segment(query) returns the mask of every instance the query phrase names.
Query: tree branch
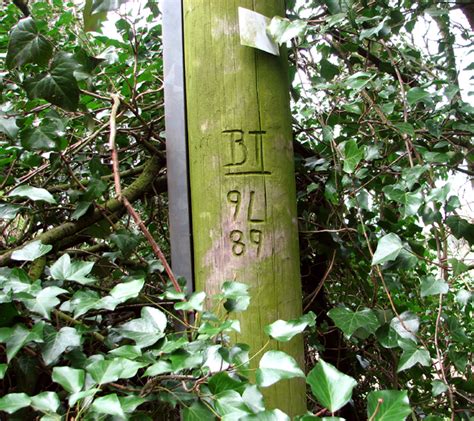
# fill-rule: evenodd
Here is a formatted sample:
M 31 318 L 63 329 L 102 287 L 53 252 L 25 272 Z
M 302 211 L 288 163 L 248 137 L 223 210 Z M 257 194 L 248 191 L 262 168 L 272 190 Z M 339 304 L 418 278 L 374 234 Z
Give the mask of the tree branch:
M 55 246 L 62 240 L 68 239 L 65 243 L 69 246 L 79 243 L 80 240 L 71 242 L 69 237 L 73 236 L 83 230 L 104 219 L 102 212 L 96 209 L 92 214 L 88 214 L 74 222 L 66 222 L 43 233 L 35 237 L 34 242 L 39 240 L 44 244 L 49 244 Z M 122 194 L 128 201 L 132 203 L 141 197 L 147 192 L 151 190 L 153 186 L 159 191 L 164 191 L 166 187 L 165 177 L 156 178 L 160 168 L 160 161 L 158 157 L 154 156 L 149 160 L 140 176 L 129 186 L 123 190 Z M 125 211 L 124 205 L 119 199 L 111 199 L 104 204 L 102 210 L 111 214 L 111 219 L 118 218 L 119 215 Z M 15 249 L 12 249 L 0 255 L 0 266 L 6 266 L 10 261 L 11 255 Z M 16 248 L 17 249 L 24 247 L 26 243 Z

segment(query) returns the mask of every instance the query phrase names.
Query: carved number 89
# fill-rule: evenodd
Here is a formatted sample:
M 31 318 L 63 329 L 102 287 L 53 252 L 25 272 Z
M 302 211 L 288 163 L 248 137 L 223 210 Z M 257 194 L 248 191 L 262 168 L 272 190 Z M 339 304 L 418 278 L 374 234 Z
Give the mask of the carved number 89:
M 257 258 L 260 256 L 261 246 L 263 238 L 263 232 L 259 230 L 255 229 L 249 229 L 248 242 L 246 241 L 245 236 L 243 232 L 239 230 L 231 230 L 229 237 L 232 243 L 232 251 L 235 256 L 241 256 L 246 253 L 247 245 L 256 247 Z

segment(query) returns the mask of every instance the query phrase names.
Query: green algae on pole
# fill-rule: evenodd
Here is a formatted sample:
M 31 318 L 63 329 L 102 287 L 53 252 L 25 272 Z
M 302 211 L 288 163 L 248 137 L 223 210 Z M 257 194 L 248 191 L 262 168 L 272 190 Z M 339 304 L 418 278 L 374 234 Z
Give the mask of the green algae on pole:
M 194 258 L 195 289 L 205 291 L 211 296 L 219 293 L 221 284 L 227 280 L 236 280 L 250 285 L 251 303 L 249 309 L 240 316 L 241 332 L 235 339 L 250 345 L 253 354 L 261 349 L 268 340 L 263 327 L 279 319 L 289 320 L 301 316 L 301 292 L 297 230 L 296 200 L 286 56 L 278 57 L 240 44 L 238 17 L 238 7 L 248 8 L 269 17 L 284 14 L 284 0 L 183 0 L 186 98 Z M 292 416 L 306 412 L 304 380 L 296 379 L 277 383 L 265 393 L 268 407 L 277 407 Z M 303 340 L 299 335 L 287 344 L 271 342 L 269 349 L 282 350 L 293 356 L 303 368 Z

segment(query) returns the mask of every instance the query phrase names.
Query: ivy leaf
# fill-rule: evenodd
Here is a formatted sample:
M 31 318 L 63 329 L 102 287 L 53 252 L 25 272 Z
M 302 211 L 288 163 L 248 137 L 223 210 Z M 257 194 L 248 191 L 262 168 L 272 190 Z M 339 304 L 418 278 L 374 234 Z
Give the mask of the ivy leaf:
M 267 351 L 260 360 L 259 367 L 256 372 L 256 378 L 257 384 L 261 387 L 267 387 L 283 379 L 289 379 L 297 377 L 305 377 L 303 371 L 299 368 L 297 363 L 294 358 L 281 351 Z
M 370 333 L 374 333 L 380 325 L 380 323 L 375 313 L 370 309 L 366 309 L 354 312 L 348 308 L 338 307 L 331 309 L 328 313 L 329 317 L 332 319 L 337 327 L 342 330 L 345 335 L 349 337 L 359 328 L 363 328 Z
M 50 268 L 51 275 L 53 279 L 63 281 L 65 280 L 74 281 L 84 285 L 95 282 L 95 279 L 87 278 L 87 276 L 91 271 L 94 265 L 94 262 L 85 262 L 77 260 L 71 262 L 70 256 L 65 252 Z
M 28 299 L 24 300 L 25 306 L 31 311 L 37 313 L 41 315 L 47 319 L 50 319 L 50 313 L 52 309 L 58 305 L 61 301 L 56 297 L 61 294 L 67 293 L 68 291 L 61 288 L 54 286 L 43 288 L 34 299 Z
M 98 31 L 100 28 L 102 22 L 106 20 L 107 16 L 107 12 L 101 12 L 93 13 L 92 7 L 93 5 L 93 0 L 86 0 L 83 11 L 83 18 L 84 30 L 85 32 L 94 31 Z
M 398 341 L 400 337 L 396 331 L 388 324 L 386 324 L 376 331 L 376 335 L 378 340 L 383 347 L 389 349 L 398 347 Z
M 42 256 L 50 252 L 53 248 L 53 246 L 43 244 L 39 239 L 38 241 L 34 241 L 27 244 L 27 245 L 20 249 L 13 251 L 11 258 L 12 260 L 23 261 L 33 261 Z
M 226 281 L 222 286 L 222 295 L 226 300 L 224 304 L 224 308 L 229 312 L 238 312 L 245 311 L 248 307 L 250 303 L 250 297 L 248 292 L 249 286 L 245 284 L 239 282 L 233 281 Z
M 0 204 L 0 219 L 5 220 L 10 220 L 14 219 L 20 210 L 21 206 L 5 204 Z
M 411 414 L 411 410 L 407 394 L 407 391 L 385 390 L 380 391 L 373 391 L 368 394 L 368 403 L 367 408 L 368 414 L 368 418 L 374 421 L 400 421 L 405 420 L 407 416 Z
M 381 238 L 378 242 L 377 247 L 372 260 L 372 265 L 380 264 L 384 263 L 388 261 L 392 261 L 396 259 L 400 253 L 403 247 L 402 241 L 399 236 L 393 233 L 389 233 Z
M 30 397 L 24 393 L 10 393 L 0 398 L 0 411 L 4 411 L 8 413 L 8 414 L 12 414 L 20 409 L 21 409 L 30 405 L 31 401 Z
M 37 76 L 26 80 L 24 86 L 30 98 L 41 98 L 67 111 L 76 111 L 79 101 L 79 89 L 74 74 L 74 70 L 77 65 L 77 63 L 70 54 L 60 53 L 54 59 L 49 71 L 44 72 Z
M 465 330 L 462 326 L 458 318 L 451 316 L 444 316 L 448 326 L 449 332 L 452 338 L 455 342 L 465 343 L 469 342 L 469 338 L 466 334 Z
M 125 418 L 125 414 L 123 410 L 119 399 L 116 394 L 111 394 L 95 399 L 91 406 L 91 408 L 94 412 L 116 416 L 121 418 Z
M 36 63 L 42 65 L 47 64 L 52 55 L 53 49 L 52 44 L 41 35 L 38 32 L 35 21 L 30 17 L 20 20 L 10 33 L 6 60 L 6 64 L 9 69 L 22 66 L 28 63 Z
M 358 92 L 362 89 L 373 79 L 374 79 L 375 75 L 367 72 L 361 72 L 359 71 L 347 77 L 343 84 L 349 88 L 354 90 L 354 93 Z
M 173 369 L 172 365 L 169 361 L 163 360 L 161 360 L 156 363 L 147 368 L 147 369 L 143 375 L 143 376 L 147 377 L 148 376 L 157 376 L 164 373 L 169 373 L 173 371 Z
M 468 241 L 471 246 L 474 245 L 474 224 L 470 223 L 466 220 L 457 216 L 451 216 L 446 219 L 446 223 L 451 230 L 451 232 L 455 238 L 459 239 L 463 238 Z
M 248 370 L 250 360 L 249 356 L 249 352 L 250 348 L 247 344 L 237 344 L 230 349 L 229 353 L 231 363 L 237 368 L 238 372 L 244 375 L 248 374 L 247 368 Z
M 237 391 L 233 390 L 225 390 L 215 396 L 215 407 L 219 415 L 223 416 L 224 419 L 240 419 L 244 416 L 250 413 L 249 409 L 245 404 L 241 395 Z
M 101 297 L 95 291 L 85 290 L 81 290 L 76 292 L 72 298 L 68 303 L 70 308 L 64 311 L 74 311 L 74 318 L 77 318 L 86 313 L 90 310 L 100 308 Z M 63 306 L 60 308 L 63 309 Z
M 334 15 L 344 13 L 348 11 L 350 9 L 351 5 L 351 0 L 324 0 L 324 3 L 327 7 L 330 13 Z
M 385 19 L 384 19 L 375 27 L 370 28 L 362 30 L 359 37 L 359 40 L 363 40 L 363 39 L 372 37 L 374 35 L 378 35 L 380 31 L 384 28 L 385 24 Z
M 243 389 L 247 386 L 241 381 L 236 378 L 230 376 L 228 372 L 222 371 L 210 377 L 208 384 L 210 391 L 215 395 L 216 395 L 224 391 L 235 390 L 241 393 Z
M 139 405 L 140 405 L 145 402 L 146 402 L 146 399 L 133 395 L 128 395 L 123 397 L 119 397 L 120 403 L 122 408 L 125 413 L 133 413 Z
M 202 365 L 204 360 L 202 351 L 198 352 L 191 353 L 184 350 L 179 350 L 168 356 L 172 363 L 173 371 L 175 373 L 183 370 L 188 369 L 196 368 Z
M 117 246 L 120 251 L 121 255 L 126 258 L 131 254 L 133 250 L 137 247 L 141 240 L 141 237 L 130 232 L 126 230 L 119 230 L 109 236 L 110 240 Z
M 355 171 L 360 162 L 364 157 L 364 150 L 358 147 L 356 140 L 350 140 L 346 142 L 345 141 L 343 150 L 344 160 L 343 169 L 345 173 L 351 174 Z
M 335 412 L 344 406 L 351 398 L 353 388 L 358 384 L 353 378 L 342 373 L 330 364 L 320 359 L 316 366 L 310 372 L 307 377 L 307 382 L 310 386 L 313 394 L 322 406 L 330 410 L 330 412 Z
M 455 276 L 457 276 L 470 270 L 470 267 L 463 262 L 463 261 L 455 259 L 456 258 L 452 258 L 448 260 L 448 261 L 452 268 L 453 274 Z
M 183 413 L 183 421 L 200 421 L 207 420 L 211 421 L 217 419 L 214 415 L 203 403 L 199 402 L 195 402 L 190 406 L 185 406 Z
M 6 353 L 8 364 L 13 359 L 23 346 L 33 341 L 36 342 L 43 342 L 43 331 L 44 323 L 37 323 L 30 332 L 24 325 L 20 324 L 15 325 L 13 328 L 8 327 L 0 328 L 0 342 L 6 343 L 7 352 Z
M 48 412 L 41 417 L 39 421 L 62 421 L 62 418 L 60 414 Z
M 266 334 L 279 341 L 286 342 L 290 341 L 294 336 L 304 331 L 307 326 L 314 326 L 316 318 L 316 315 L 312 312 L 310 312 L 295 320 L 286 321 L 282 320 L 278 320 L 273 323 L 269 325 L 265 326 L 264 330 Z
M 76 208 L 71 217 L 73 220 L 77 220 L 86 213 L 90 206 L 91 206 L 92 202 L 86 201 L 79 201 L 76 206 Z
M 123 337 L 131 339 L 135 341 L 137 346 L 141 348 L 153 345 L 155 343 L 164 336 L 164 332 L 167 322 L 166 316 L 158 309 L 150 307 L 143 307 L 141 311 L 141 318 L 132 320 L 122 325 L 116 329 Z
M 43 412 L 50 412 L 55 413 L 60 405 L 60 401 L 58 395 L 54 392 L 50 392 L 46 391 L 39 394 L 31 398 L 31 405 L 35 410 Z
M 425 349 L 421 349 L 416 347 L 416 343 L 410 340 L 406 340 L 404 341 L 399 341 L 399 345 L 402 347 L 403 351 L 402 355 L 401 355 L 397 369 L 397 372 L 401 372 L 410 368 L 417 364 L 424 366 L 431 366 L 431 358 L 429 352 Z
M 265 410 L 264 401 L 263 395 L 256 385 L 251 385 L 247 384 L 245 389 L 243 393 L 242 392 L 242 397 L 246 405 L 255 413 L 261 412 Z
M 205 353 L 207 357 L 202 365 L 203 368 L 207 368 L 211 373 L 218 372 L 222 370 L 226 370 L 229 366 L 229 364 L 223 357 L 220 351 L 226 351 L 221 345 L 213 345 L 208 347 Z
M 405 311 L 398 317 L 393 318 L 390 323 L 390 327 L 403 339 L 409 339 L 416 342 L 416 334 L 418 331 L 420 323 L 418 317 L 413 313 L 409 311 Z
M 138 370 L 148 365 L 149 364 L 148 362 L 138 361 L 134 361 L 124 358 L 118 358 L 122 361 L 121 362 L 123 368 L 120 374 L 119 378 L 124 379 L 132 378 L 136 375 Z
M 21 185 L 13 190 L 7 195 L 10 197 L 18 196 L 22 197 L 26 197 L 34 201 L 44 201 L 51 204 L 57 204 L 53 196 L 46 189 L 33 187 L 34 186 Z
M 65 128 L 64 122 L 58 118 L 50 118 L 48 119 L 44 119 L 38 127 L 30 127 L 22 130 L 20 136 L 22 145 L 26 150 L 56 151 L 63 150 L 67 145 L 67 140 L 64 138 Z
M 0 133 L 3 133 L 9 137 L 9 138 L 14 139 L 16 138 L 19 129 L 16 123 L 16 118 L 12 117 L 7 117 L 0 113 Z
M 428 277 L 423 279 L 421 283 L 421 297 L 424 297 L 432 295 L 446 294 L 449 289 L 449 285 L 445 282 L 443 280 L 437 279 L 433 277 Z
M 113 358 L 115 359 L 102 360 L 98 360 L 91 363 L 86 368 L 91 377 L 100 385 L 116 381 L 121 378 L 127 378 L 129 373 L 133 376 L 140 367 L 142 363 L 136 363 L 130 360 L 123 358 Z M 126 367 L 126 363 L 130 363 L 130 367 Z M 135 369 L 135 371 L 130 373 L 130 369 Z
M 93 0 L 92 9 L 92 13 L 106 12 L 116 10 L 123 4 L 130 0 Z
M 391 185 L 383 187 L 383 191 L 389 200 L 393 200 L 404 205 L 403 212 L 403 217 L 409 216 L 416 215 L 419 209 L 424 202 L 423 197 L 420 191 L 416 192 L 407 192 L 398 185 Z
M 75 347 L 79 347 L 81 344 L 81 336 L 77 330 L 71 327 L 63 327 L 57 332 L 53 327 L 51 332 L 44 335 L 45 344 L 42 351 L 43 359 L 46 365 L 50 365 L 55 362 L 65 351 Z
M 339 67 L 333 64 L 326 59 L 321 59 L 320 64 L 321 68 L 320 72 L 321 76 L 322 77 L 328 81 L 331 81 L 334 77 L 340 73 L 339 68 Z
M 302 36 L 305 32 L 307 26 L 307 22 L 298 19 L 291 21 L 289 19 L 276 16 L 272 18 L 272 19 L 267 29 L 268 34 L 270 35 L 275 42 L 281 45 L 294 38 L 298 36 Z
M 130 345 L 125 345 L 114 349 L 108 352 L 111 354 L 115 356 L 121 357 L 129 359 L 135 359 L 140 357 L 143 355 L 141 350 L 139 347 Z
M 198 332 L 202 335 L 198 335 L 200 339 L 206 337 L 214 337 L 222 332 L 230 331 L 234 331 L 239 333 L 241 332 L 240 327 L 240 322 L 237 320 L 227 320 L 223 322 L 218 324 L 205 321 L 199 327 Z
M 455 297 L 456 302 L 460 304 L 462 306 L 466 306 L 468 302 L 472 299 L 473 295 L 474 294 L 470 291 L 463 289 L 462 289 L 458 291 Z
M 402 179 L 404 184 L 408 190 L 411 190 L 415 184 L 419 181 L 421 176 L 428 170 L 428 165 L 417 165 L 413 167 L 404 168 L 402 171 Z M 412 125 L 413 136 L 416 134 Z
M 410 106 L 412 106 L 421 101 L 427 103 L 427 105 L 431 104 L 432 102 L 430 93 L 422 88 L 418 87 L 415 87 L 410 89 L 407 93 L 407 101 Z
M 69 407 L 73 407 L 77 402 L 81 400 L 95 395 L 96 393 L 101 391 L 101 389 L 97 388 L 91 388 L 84 391 L 81 391 L 70 394 L 68 398 L 68 403 Z
M 8 368 L 8 364 L 2 363 L 0 363 L 0 380 L 2 380 L 3 379 Z
M 194 310 L 199 311 L 203 311 L 204 305 L 204 301 L 206 296 L 205 292 L 196 292 L 191 295 L 187 301 L 183 302 L 176 303 L 174 306 L 176 310 L 190 311 Z
M 117 284 L 109 293 L 112 298 L 121 302 L 124 302 L 130 299 L 138 296 L 144 285 L 145 281 L 144 279 L 137 279 L 131 281 Z
M 144 285 L 144 279 L 138 279 L 132 281 L 118 284 L 110 291 L 110 295 L 102 298 L 93 308 L 98 308 L 110 310 L 114 310 L 116 306 L 126 301 L 139 295 L 139 291 L 140 292 Z
M 113 382 L 121 378 L 122 372 L 124 368 L 123 361 L 127 359 L 124 358 L 114 358 L 110 360 L 101 360 L 95 361 L 90 364 L 86 367 L 87 371 L 95 381 L 99 384 L 103 384 Z
M 84 384 L 85 378 L 85 371 L 82 369 L 77 369 L 65 366 L 59 367 L 55 366 L 57 367 L 53 367 L 52 378 L 53 381 L 61 385 L 67 392 L 71 393 L 75 393 L 79 392 L 82 388 Z
M 443 382 L 439 380 L 435 380 L 431 382 L 432 388 L 432 396 L 435 397 L 447 391 L 448 390 L 448 386 Z
M 239 418 L 240 421 L 290 421 L 290 418 L 285 413 L 278 409 L 268 410 L 249 415 Z

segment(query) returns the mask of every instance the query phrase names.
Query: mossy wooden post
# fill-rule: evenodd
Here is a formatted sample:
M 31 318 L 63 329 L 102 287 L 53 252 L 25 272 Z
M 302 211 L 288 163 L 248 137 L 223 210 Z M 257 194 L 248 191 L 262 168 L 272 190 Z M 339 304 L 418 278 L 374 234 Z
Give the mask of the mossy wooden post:
M 284 15 L 284 0 L 183 0 L 185 67 L 187 114 L 195 278 L 196 290 L 204 290 L 211 296 L 219 292 L 221 284 L 227 280 L 235 280 L 251 285 L 251 306 L 240 318 L 242 332 L 236 340 L 249 344 L 253 353 L 261 349 L 269 338 L 263 333 L 264 326 L 278 319 L 292 319 L 301 316 L 301 295 L 294 170 L 286 56 L 277 57 L 258 50 L 240 45 L 238 18 L 238 6 L 245 7 L 267 16 Z M 305 385 L 302 379 L 281 382 L 266 393 L 267 406 L 279 408 L 292 416 L 305 413 Z M 272 342 L 268 349 L 280 349 L 292 355 L 303 369 L 303 343 L 300 335 L 287 344 Z

